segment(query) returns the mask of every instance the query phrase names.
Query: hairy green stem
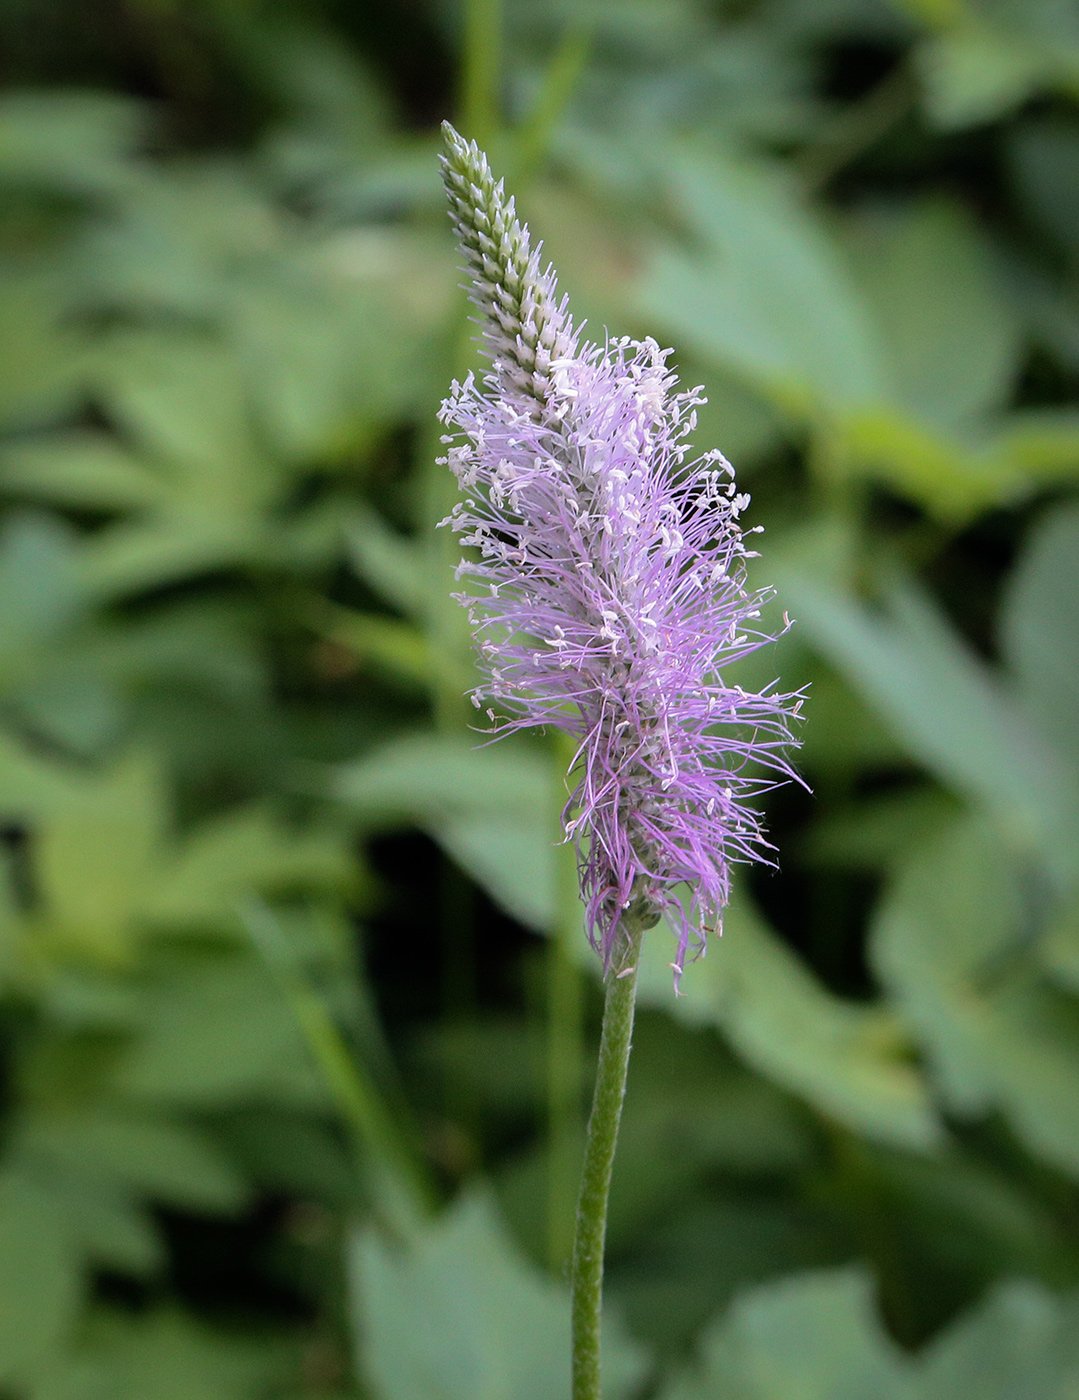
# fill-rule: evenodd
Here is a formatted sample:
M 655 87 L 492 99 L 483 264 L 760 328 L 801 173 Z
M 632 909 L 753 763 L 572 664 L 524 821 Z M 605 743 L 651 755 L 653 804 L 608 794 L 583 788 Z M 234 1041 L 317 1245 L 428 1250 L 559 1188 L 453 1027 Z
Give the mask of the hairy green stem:
M 630 909 L 622 922 L 620 943 L 612 957 L 608 974 L 596 1086 L 588 1127 L 577 1214 L 572 1270 L 573 1400 L 601 1400 L 601 1319 L 603 1270 L 608 1198 L 626 1083 L 633 1025 L 639 959 L 644 928 L 655 921 L 644 910 Z

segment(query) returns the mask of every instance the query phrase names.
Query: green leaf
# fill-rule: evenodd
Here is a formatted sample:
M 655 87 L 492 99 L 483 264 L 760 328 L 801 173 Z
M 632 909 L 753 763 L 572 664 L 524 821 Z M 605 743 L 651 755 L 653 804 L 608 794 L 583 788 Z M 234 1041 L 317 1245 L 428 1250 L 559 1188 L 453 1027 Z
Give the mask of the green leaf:
M 249 806 L 206 821 L 193 830 L 169 863 L 142 904 L 142 913 L 152 922 L 178 929 L 233 929 L 240 899 L 254 892 L 270 894 L 341 890 L 352 880 L 354 863 L 343 832 L 327 829 L 294 829 L 269 807 Z
M 621 1306 L 636 1336 L 654 1344 L 680 1367 L 691 1346 L 719 1308 L 725 1308 L 737 1293 L 754 1284 L 800 1270 L 834 1266 L 844 1261 L 847 1251 L 824 1215 L 809 1203 L 760 1191 L 759 1178 L 743 1190 L 727 1189 L 665 1203 L 666 1223 L 652 1226 L 621 1265 L 614 1259 L 605 1285 Z
M 78 401 L 82 368 L 82 346 L 64 320 L 66 310 L 63 285 L 41 274 L 19 275 L 7 270 L 0 288 L 0 422 L 5 428 L 35 426 L 56 416 L 73 410 Z M 0 112 L 0 158 L 2 162 L 3 116 Z
M 34 1400 L 258 1400 L 270 1385 L 279 1385 L 288 1353 L 279 1336 L 244 1339 L 207 1327 L 178 1312 L 160 1309 L 139 1315 L 99 1311 L 92 1316 L 77 1350 L 55 1363 L 34 1393 Z
M 103 511 L 145 510 L 168 502 L 169 485 L 147 465 L 104 434 L 84 432 L 52 435 L 35 441 L 9 444 L 0 459 L 0 482 L 9 491 L 61 506 Z
M 669 164 L 671 197 L 704 249 L 695 254 L 667 246 L 655 253 L 639 293 L 641 311 L 699 354 L 727 365 L 760 384 L 785 405 L 803 410 L 820 403 L 834 408 L 878 400 L 887 392 L 887 373 L 875 327 L 858 292 L 831 243 L 775 172 L 696 154 L 674 156 Z
M 965 815 L 913 856 L 876 914 L 871 947 L 875 967 L 923 1046 L 949 1102 L 957 1112 L 972 1115 L 999 1105 L 1031 1149 L 1071 1174 L 1079 1174 L 1079 1098 L 1074 1091 L 1079 1069 L 1079 1006 L 1041 982 L 1029 955 L 1021 869 L 985 821 Z
M 355 417 L 378 420 L 382 409 L 357 371 L 372 354 L 372 342 L 391 353 L 393 327 L 378 316 L 381 308 L 366 288 L 352 289 L 351 306 L 341 296 L 341 287 L 327 285 L 326 278 L 295 277 L 235 288 L 231 331 L 248 378 L 253 403 L 277 450 L 286 461 L 298 461 L 330 452 L 342 435 L 356 435 Z
M 158 1273 L 165 1264 L 166 1252 L 163 1240 L 149 1207 L 120 1188 L 112 1188 L 81 1177 L 62 1181 L 63 1204 L 79 1247 L 87 1258 L 96 1266 L 139 1277 Z
M 117 337 L 99 357 L 97 376 L 106 406 L 135 441 L 165 492 L 158 507 L 97 534 L 85 551 L 87 581 L 105 596 L 157 586 L 189 575 L 261 557 L 267 547 L 267 518 L 283 488 L 283 475 L 257 442 L 248 393 L 238 362 L 220 342 L 208 336 L 155 336 L 145 334 Z
M 632 1057 L 608 1212 L 607 1241 L 611 1259 L 627 1261 L 618 1271 L 617 1297 L 636 1296 L 640 1336 L 691 1332 L 684 1318 L 670 1317 L 659 1329 L 649 1326 L 647 1302 L 654 1280 L 653 1261 L 644 1266 L 638 1252 L 644 1239 L 648 1252 L 655 1227 L 709 1189 L 719 1173 L 736 1178 L 779 1178 L 808 1168 L 816 1156 L 816 1136 L 810 1121 L 791 1096 L 741 1065 L 713 1032 L 672 1016 L 670 980 L 666 981 L 664 1013 L 642 1005 L 635 1021 Z M 502 1049 L 492 1026 L 437 1036 L 445 1045 L 442 1064 L 463 1096 L 497 1106 L 500 1094 L 517 1093 L 516 1111 L 536 1104 L 542 1046 L 534 1032 L 526 1041 L 523 1027 Z M 547 1255 L 549 1143 L 541 1140 L 498 1173 L 498 1195 L 518 1237 L 537 1259 Z M 715 1215 L 703 1210 L 719 1257 L 728 1243 L 739 1261 L 710 1259 L 706 1295 L 737 1283 L 739 1264 L 751 1267 L 753 1225 L 739 1229 L 728 1217 L 749 1205 L 741 1200 Z M 768 1242 L 790 1224 L 792 1237 L 807 1238 L 814 1233 L 806 1218 L 796 1221 L 765 1208 L 758 1224 Z M 681 1296 L 691 1285 L 679 1277 L 679 1261 L 673 1244 L 663 1247 L 661 1294 Z M 833 1262 L 818 1250 L 785 1255 L 769 1272 L 803 1263 Z M 692 1248 L 698 1274 L 709 1247 L 698 1242 Z M 583 1157 L 583 1119 L 574 1151 Z M 595 970 L 599 965 L 594 953 L 586 949 Z
M 852 411 L 843 422 L 837 439 L 836 468 L 843 473 L 857 472 L 884 482 L 901 495 L 914 500 L 952 529 L 990 505 L 1008 505 L 1030 492 L 1030 481 L 999 441 L 924 424 L 901 405 L 885 405 Z
M 1038 952 L 1043 966 L 1062 986 L 1075 994 L 1079 994 L 1079 894 L 1066 901 L 1056 912 L 1039 942 Z
M 58 655 L 32 683 L 23 687 L 15 698 L 13 708 L 26 732 L 44 746 L 56 746 L 73 758 L 96 760 L 119 740 L 127 713 L 125 699 L 99 672 L 93 655 Z
M 1010 161 L 1019 197 L 1025 212 L 1029 212 L 1064 250 L 1079 253 L 1079 140 L 1074 129 L 1067 125 L 1043 121 L 1022 125 L 1012 133 L 1010 143 Z
M 0 104 L 0 179 L 9 184 L 24 183 L 66 194 L 96 195 L 130 186 L 134 174 L 126 160 L 143 134 L 144 116 L 137 104 L 125 96 L 84 91 L 9 92 Z
M 815 781 L 818 775 L 852 777 L 865 768 L 893 768 L 902 763 L 904 754 L 888 726 L 860 694 L 820 658 L 806 649 L 804 655 L 777 661 L 777 668 L 793 687 L 807 685 L 812 722 L 800 734 L 799 764 Z M 779 644 L 788 649 L 808 641 L 800 626 L 794 635 Z
M 641 1008 L 634 1030 L 634 1049 L 618 1145 L 618 1164 L 612 1185 L 608 1224 L 609 1247 L 615 1256 L 640 1242 L 642 1230 L 671 1212 L 672 1203 L 695 1197 L 700 1186 L 721 1171 L 731 1175 L 778 1175 L 806 1168 L 812 1159 L 815 1139 L 806 1118 L 789 1096 L 740 1065 L 715 1035 L 669 1015 Z
M 391 529 L 375 512 L 365 509 L 356 516 L 348 538 L 350 561 L 358 576 L 381 594 L 385 600 L 407 615 L 417 619 L 424 616 L 427 606 L 424 564 L 418 545 Z
M 437 334 L 450 283 L 441 240 L 421 248 L 403 230 L 355 230 L 347 242 L 324 248 L 318 261 L 295 253 L 277 274 L 254 285 L 232 285 L 230 331 L 250 387 L 252 402 L 284 460 L 296 461 L 348 451 L 369 441 L 373 430 L 400 417 L 417 397 Z
M 109 404 L 123 426 L 159 466 L 164 478 L 180 496 L 189 494 L 193 507 L 241 512 L 265 501 L 275 485 L 273 474 L 254 439 L 248 397 L 239 365 L 226 349 L 211 337 L 143 335 L 118 338 L 101 357 L 99 376 Z
M 6 686 L 25 679 L 32 672 L 37 650 L 59 637 L 77 617 L 84 599 L 79 582 L 73 537 L 58 520 L 46 516 L 26 513 L 7 518 L 0 533 L 0 684 Z
M 372 665 L 394 679 L 422 689 L 429 688 L 441 667 L 438 655 L 434 653 L 424 633 L 411 621 L 360 612 L 352 609 L 332 605 L 324 609 L 320 607 L 311 623 L 327 640 L 353 654 L 361 666 Z M 458 691 L 463 693 L 469 686 L 468 672 L 460 668 Z
M 198 691 L 242 710 L 265 709 L 269 700 L 266 661 L 252 608 L 236 600 L 200 598 L 157 607 L 142 618 L 126 617 L 93 633 L 87 641 L 106 676 L 118 686 L 144 694 L 159 687 L 168 693 Z
M 276 1195 L 324 1202 L 353 1209 L 364 1196 L 364 1184 L 348 1148 L 335 1124 L 308 1114 L 289 1113 L 270 1104 L 265 1106 L 234 1110 L 214 1124 L 216 1132 L 226 1144 L 232 1157 L 241 1164 L 246 1175 L 262 1189 Z
M 460 1200 L 406 1252 L 385 1244 L 372 1230 L 359 1233 L 352 1246 L 352 1281 L 359 1364 L 378 1400 L 567 1400 L 570 1393 L 570 1319 L 568 1291 L 526 1264 L 509 1242 L 488 1195 L 477 1192 Z M 604 1344 L 605 1394 L 625 1396 L 641 1378 L 645 1365 L 642 1353 L 608 1315 Z
M 74 1323 L 83 1290 L 79 1253 L 61 1204 L 55 1197 L 24 1174 L 9 1170 L 0 1177 L 0 1385 L 20 1383 L 65 1343 Z
M 948 1328 L 919 1359 L 917 1400 L 1045 1400 L 1064 1400 L 1079 1379 L 1079 1360 L 1075 1347 L 1076 1303 L 1063 1304 L 1038 1284 L 1027 1281 L 1001 1282 L 979 1308 Z
M 324 1108 L 328 1093 L 310 1062 L 308 1049 L 281 993 L 258 960 L 238 957 L 202 957 L 178 964 L 147 987 L 142 1004 L 142 1031 L 114 1073 L 115 1090 L 134 1099 L 187 1107 L 214 1108 L 233 1103 L 275 1101 L 284 1106 Z
M 204 1135 L 184 1123 L 154 1114 L 140 1114 L 114 1109 L 100 1108 L 77 1112 L 40 1114 L 22 1125 L 17 1140 L 18 1149 L 75 1179 L 81 1176 L 107 1187 L 124 1189 L 182 1209 L 233 1212 L 247 1199 L 245 1185 L 223 1153 Z
M 703 384 L 708 401 L 697 408 L 698 426 L 693 435 L 693 440 L 703 452 L 722 442 L 724 454 L 737 466 L 740 478 L 755 465 L 756 460 L 776 450 L 784 442 L 784 426 L 780 416 L 766 399 L 749 388 L 745 380 L 718 369 L 713 365 L 703 366 L 686 353 L 678 353 L 677 371 L 682 384 L 688 387 Z
M 167 816 L 160 775 L 154 763 L 142 755 L 133 755 L 99 778 L 86 780 L 72 801 L 42 824 L 37 837 L 36 865 L 45 911 L 61 942 L 107 964 L 129 956 L 133 935 L 132 922 L 146 895 L 160 856 Z
M 936 788 L 921 786 L 842 807 L 813 824 L 803 846 L 803 855 L 811 863 L 828 868 L 875 870 L 886 869 L 904 856 L 910 847 L 953 815 L 957 806 L 953 800 Z
M 1079 506 L 1073 503 L 1057 507 L 1039 520 L 1018 564 L 1008 581 L 1001 611 L 1001 646 L 1016 676 L 1026 704 L 1063 753 L 1069 754 L 1079 775 Z
M 745 899 L 740 897 L 726 913 L 722 940 L 713 940 L 705 957 L 686 966 L 681 995 L 675 1002 L 669 963 L 675 948 L 660 931 L 644 941 L 641 994 L 653 1005 L 664 1005 L 693 1024 L 709 1024 L 721 1028 L 739 1053 L 760 1072 L 809 1101 L 824 1114 L 877 1141 L 910 1149 L 929 1150 L 943 1139 L 924 1081 L 912 1061 L 902 1027 L 888 1010 L 845 1001 L 827 991 L 792 952 L 764 924 Z
M 550 929 L 556 915 L 554 830 L 548 807 L 541 806 L 508 819 L 495 812 L 475 811 L 431 820 L 428 828 L 436 840 L 507 912 L 527 926 L 541 932 Z
M 312 127 L 311 138 L 346 142 L 349 161 L 370 158 L 372 146 L 377 150 L 390 139 L 391 111 L 378 76 L 336 32 L 286 18 L 268 22 L 265 17 L 244 34 L 247 60 L 305 126 Z
M 835 466 L 882 479 L 946 519 L 967 517 L 985 505 L 1009 500 L 1025 488 L 1017 466 L 970 432 L 977 416 L 1006 397 L 1018 350 L 1016 327 L 995 287 L 987 255 L 966 218 L 949 205 L 929 205 L 900 217 L 862 218 L 854 242 L 862 275 L 858 284 L 836 246 L 775 172 L 708 158 L 673 160 L 674 199 L 700 245 L 693 253 L 665 245 L 654 256 L 640 292 L 644 311 L 692 351 L 723 364 L 767 393 L 786 411 L 817 426 L 825 415 L 837 430 Z
M 156 321 L 181 354 L 184 328 L 221 326 L 237 293 L 258 270 L 271 266 L 287 242 L 281 218 L 237 165 L 206 161 L 174 162 L 169 170 L 144 166 L 111 218 L 95 223 L 83 259 L 87 284 L 86 295 L 95 309 L 122 313 L 122 323 L 150 325 Z
M 1020 409 L 1004 416 L 1000 421 L 994 447 L 1002 461 L 1012 463 L 1031 486 L 1039 483 L 1074 482 L 1079 474 L 1079 415 L 1069 405 Z M 1063 298 L 1053 293 L 1047 313 L 1059 317 L 1061 331 L 1066 333 L 1068 310 Z M 1066 365 L 1069 359 L 1062 347 L 1053 345 L 1050 339 L 1050 347 Z M 1079 353 L 1079 319 L 1076 323 L 1076 346 Z
M 666 1390 L 663 1400 L 914 1400 L 907 1379 L 907 1367 L 897 1347 L 886 1336 L 875 1312 L 872 1281 L 858 1269 L 796 1276 L 755 1289 L 737 1299 L 726 1318 L 704 1335 L 701 1365 Z
M 889 615 L 878 615 L 802 572 L 783 571 L 782 596 L 817 646 L 888 719 L 911 753 L 953 789 L 986 803 L 1011 841 L 1067 880 L 1079 865 L 1079 790 L 1061 758 L 1023 709 L 970 651 L 925 597 L 908 585 L 888 593 Z
M 1027 1185 L 966 1152 L 952 1150 L 932 1158 L 900 1153 L 861 1154 L 858 1172 L 859 1188 L 875 1195 L 880 1220 L 888 1220 L 891 1237 L 918 1271 L 918 1277 L 940 1269 L 977 1283 L 1006 1271 L 1044 1277 L 1059 1276 L 1066 1247 L 1051 1210 L 1037 1200 Z
M 743 1293 L 703 1338 L 700 1362 L 663 1391 L 663 1400 L 1020 1400 L 1065 1400 L 1079 1377 L 1079 1357 L 1075 1344 L 1076 1300 L 1060 1300 L 1035 1283 L 1011 1280 L 998 1285 L 985 1302 L 940 1333 L 919 1355 L 908 1359 L 884 1334 L 873 1305 L 871 1281 L 861 1270 L 850 1269 L 795 1276 Z
M 84 548 L 84 575 L 90 588 L 103 600 L 154 589 L 262 557 L 266 544 L 257 527 L 257 520 L 246 514 L 239 518 L 226 511 L 219 517 L 200 509 L 194 517 L 166 516 L 146 524 L 122 524 L 100 534 Z
M 972 425 L 987 411 L 1001 407 L 1011 385 L 1019 348 L 1017 326 L 997 287 L 989 257 L 971 218 L 958 205 L 936 202 L 905 206 L 899 214 L 864 216 L 851 230 L 858 274 L 882 329 L 900 400 L 922 422 L 950 430 Z
M 506 743 L 476 749 L 461 741 L 421 734 L 399 739 L 337 772 L 331 783 L 331 794 L 374 825 L 410 818 L 421 823 L 509 912 L 535 928 L 549 928 L 554 916 L 554 844 L 557 837 L 553 772 L 540 751 Z
M 1042 55 L 1016 39 L 977 26 L 965 26 L 926 41 L 917 52 L 918 65 L 925 88 L 925 103 L 931 122 L 941 130 L 952 131 L 993 121 L 1016 108 L 1046 79 L 1048 66 Z
M 332 781 L 332 793 L 369 821 L 387 821 L 420 812 L 440 813 L 480 808 L 504 814 L 508 818 L 552 798 L 550 769 L 540 751 L 510 742 L 480 747 L 465 740 L 420 733 L 397 739 L 337 771 Z
M 925 85 L 928 111 L 939 127 L 949 130 L 989 121 L 1007 114 L 1035 92 L 1054 89 L 1073 95 L 1079 82 L 1079 24 L 1074 5 L 1062 0 L 960 0 L 946 10 L 944 31 L 924 45 L 918 56 Z
M 877 912 L 872 933 L 873 963 L 909 1021 L 926 1043 L 930 1059 L 952 1105 L 968 1112 L 985 1110 L 992 1097 L 992 1078 L 981 1045 L 991 1028 L 991 1011 L 984 996 L 965 996 L 964 983 L 973 983 L 979 968 L 1001 961 L 1014 938 L 1021 911 L 1020 892 L 1013 862 L 1003 856 L 991 830 L 964 812 L 911 856 Z

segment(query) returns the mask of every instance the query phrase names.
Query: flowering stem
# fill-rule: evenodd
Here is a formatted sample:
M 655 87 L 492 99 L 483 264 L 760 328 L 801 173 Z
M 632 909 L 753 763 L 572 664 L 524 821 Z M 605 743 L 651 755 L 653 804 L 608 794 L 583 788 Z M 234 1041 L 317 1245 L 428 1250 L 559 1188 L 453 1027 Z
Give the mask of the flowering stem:
M 678 392 L 666 355 L 652 339 L 586 344 L 539 252 L 482 150 L 445 123 L 442 178 L 490 369 L 454 383 L 440 411 L 448 451 L 438 462 L 451 470 L 463 493 L 446 522 L 469 552 L 455 569 L 473 631 L 481 682 L 470 698 L 489 718 L 491 736 L 554 727 L 577 744 L 563 831 L 580 853 L 578 880 L 589 937 L 606 961 L 607 991 L 595 1098 L 589 1122 L 573 1249 L 573 1400 L 600 1400 L 600 1314 L 607 1203 L 627 1071 L 641 935 L 667 912 L 677 932 L 676 983 L 691 945 L 699 952 L 728 900 L 731 862 L 767 853 L 760 815 L 747 799 L 775 782 L 749 761 L 793 777 L 784 752 L 801 697 L 727 685 L 724 667 L 772 639 L 758 623 L 768 593 L 746 591 L 744 562 L 753 556 L 738 521 L 749 499 L 738 492 L 730 463 L 716 450 L 687 463 L 701 391 Z M 553 978 L 550 1077 L 552 1129 L 564 1114 L 562 1028 L 569 1020 L 568 984 Z M 683 883 L 691 888 L 687 905 L 673 893 Z
M 588 1127 L 577 1214 L 572 1268 L 573 1400 L 601 1400 L 600 1341 L 603 1267 L 608 1201 L 615 1151 L 625 1091 L 633 1025 L 639 959 L 644 929 L 649 920 L 631 909 L 621 922 L 621 937 L 608 973 L 596 1085 Z

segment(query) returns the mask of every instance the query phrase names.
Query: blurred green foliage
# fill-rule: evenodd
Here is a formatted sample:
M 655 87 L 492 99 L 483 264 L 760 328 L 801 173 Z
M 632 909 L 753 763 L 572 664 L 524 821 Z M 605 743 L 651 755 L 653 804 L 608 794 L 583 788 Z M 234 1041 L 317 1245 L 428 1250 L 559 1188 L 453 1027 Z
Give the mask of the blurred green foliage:
M 452 602 L 434 407 L 470 354 L 435 164 L 437 118 L 454 112 L 484 138 L 592 329 L 658 335 L 711 397 L 698 436 L 734 458 L 767 534 L 756 572 L 799 626 L 753 664 L 810 689 L 802 762 L 815 796 L 781 791 L 770 803 L 780 869 L 746 873 L 719 941 L 672 995 L 667 933 L 651 934 L 611 1219 L 609 1391 L 628 1400 L 1064 1400 L 1079 1379 L 1079 337 L 1079 20 L 1060 0 L 510 0 L 494 4 L 225 0 L 9 0 L 0 15 L 0 898 L 0 1392 L 14 1400 L 553 1399 L 568 1393 L 565 1233 L 597 1005 L 594 971 L 554 842 L 560 752 L 542 742 L 473 746 L 468 643 Z

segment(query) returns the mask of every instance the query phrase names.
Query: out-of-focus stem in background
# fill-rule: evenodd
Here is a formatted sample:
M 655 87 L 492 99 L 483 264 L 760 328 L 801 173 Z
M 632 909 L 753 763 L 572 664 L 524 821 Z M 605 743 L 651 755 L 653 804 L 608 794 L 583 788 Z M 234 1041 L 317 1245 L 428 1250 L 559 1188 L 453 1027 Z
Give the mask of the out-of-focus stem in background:
M 499 93 L 502 27 L 501 0 L 465 0 L 463 41 L 459 105 L 459 126 L 464 135 L 487 148 L 499 127 Z
M 581 77 L 590 47 L 591 33 L 583 24 L 575 23 L 567 29 L 559 46 L 550 61 L 529 115 L 516 134 L 513 156 L 513 186 L 519 191 L 537 171 L 546 156 L 557 125 Z
M 251 938 L 283 992 L 351 1138 L 356 1156 L 365 1171 L 373 1211 L 384 1228 L 401 1239 L 411 1239 L 434 1206 L 434 1192 L 421 1162 L 361 1060 L 346 1041 L 324 1001 L 297 960 L 272 908 L 260 901 L 250 899 L 239 912 Z

